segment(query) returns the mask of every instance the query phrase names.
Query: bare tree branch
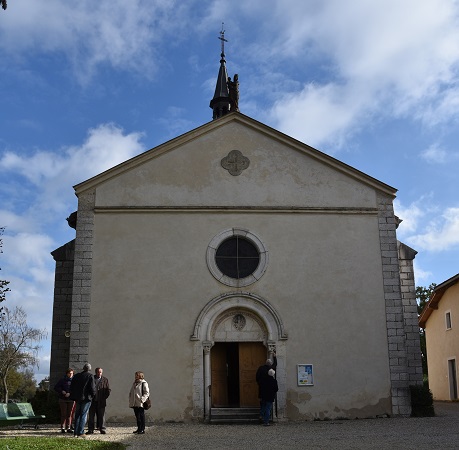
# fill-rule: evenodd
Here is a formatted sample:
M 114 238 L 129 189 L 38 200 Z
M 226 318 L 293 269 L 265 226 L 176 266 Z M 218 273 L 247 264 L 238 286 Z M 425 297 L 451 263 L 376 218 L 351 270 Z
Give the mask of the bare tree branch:
M 7 287 L 9 283 L 9 281 L 4 280 L 0 280 L 0 303 L 6 300 L 6 292 L 7 292 L 11 290 Z M 2 247 L 3 245 L 3 240 L 1 237 L 3 234 L 5 228 L 4 227 L 0 227 L 0 254 L 3 253 Z M 0 307 L 0 315 L 2 312 L 4 307 Z
M 12 311 L 5 307 L 4 314 L 0 319 L 0 376 L 5 394 L 5 402 L 8 402 L 8 394 L 7 379 L 9 371 L 12 369 L 24 368 L 32 366 L 38 366 L 38 352 L 41 347 L 38 343 L 46 336 L 46 330 L 38 330 L 27 325 L 27 316 L 24 310 L 20 307 L 16 307 Z

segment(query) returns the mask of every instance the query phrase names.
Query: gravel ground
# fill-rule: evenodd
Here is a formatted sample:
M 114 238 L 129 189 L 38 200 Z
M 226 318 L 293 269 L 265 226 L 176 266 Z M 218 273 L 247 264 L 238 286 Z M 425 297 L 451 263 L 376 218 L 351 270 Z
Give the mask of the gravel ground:
M 258 425 L 218 425 L 196 424 L 164 424 L 148 426 L 144 435 L 132 435 L 135 426 L 122 424 L 108 426 L 106 435 L 94 434 L 84 439 L 122 442 L 128 445 L 128 450 L 154 449 L 232 449 L 247 449 L 251 448 L 276 449 L 375 449 L 408 450 L 459 449 L 459 403 L 435 402 L 436 417 L 428 418 L 397 418 L 303 422 L 299 423 L 276 423 L 269 427 Z M 37 436 L 60 435 L 55 425 L 42 425 L 39 430 L 27 429 L 22 430 L 2 428 L 0 432 L 0 450 L 2 447 L 1 437 L 12 436 Z M 64 435 L 62 439 L 75 439 L 70 435 Z

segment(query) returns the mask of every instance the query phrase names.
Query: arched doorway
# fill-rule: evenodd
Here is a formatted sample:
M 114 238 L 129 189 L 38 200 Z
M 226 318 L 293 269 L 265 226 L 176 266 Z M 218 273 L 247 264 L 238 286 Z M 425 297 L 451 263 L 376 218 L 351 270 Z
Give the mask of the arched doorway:
M 285 343 L 287 336 L 280 317 L 273 307 L 265 300 L 250 293 L 233 293 L 222 295 L 210 301 L 202 310 L 195 323 L 194 332 L 190 339 L 195 342 L 193 363 L 194 369 L 193 403 L 194 415 L 209 419 L 211 407 L 255 407 L 259 404 L 258 397 L 258 389 L 255 379 L 256 370 L 275 350 L 278 357 L 277 379 L 279 384 L 278 403 L 278 416 L 284 418 L 285 404 Z

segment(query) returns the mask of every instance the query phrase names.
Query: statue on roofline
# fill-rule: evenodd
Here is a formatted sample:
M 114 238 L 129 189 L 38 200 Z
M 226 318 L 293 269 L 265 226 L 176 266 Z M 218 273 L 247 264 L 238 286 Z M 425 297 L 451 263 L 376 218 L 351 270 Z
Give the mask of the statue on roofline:
M 231 77 L 228 77 L 227 83 L 229 94 L 230 107 L 230 111 L 239 111 L 238 103 L 239 101 L 239 89 L 238 74 L 234 74 L 234 79 L 232 82 Z

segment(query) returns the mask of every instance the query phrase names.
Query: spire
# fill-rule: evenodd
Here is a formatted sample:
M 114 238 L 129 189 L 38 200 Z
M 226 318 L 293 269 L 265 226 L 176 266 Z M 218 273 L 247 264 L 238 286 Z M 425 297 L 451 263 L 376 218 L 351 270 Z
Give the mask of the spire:
M 214 96 L 210 102 L 210 106 L 213 110 L 213 118 L 214 120 L 227 114 L 231 110 L 238 110 L 237 103 L 238 102 L 233 100 L 236 98 L 235 89 L 238 91 L 238 87 L 237 75 L 235 75 L 233 83 L 228 76 L 226 68 L 226 62 L 225 58 L 224 45 L 227 40 L 225 37 L 225 31 L 222 24 L 222 29 L 218 38 L 221 40 L 221 52 L 220 67 L 217 80 Z M 237 93 L 237 99 L 238 97 L 238 92 Z

